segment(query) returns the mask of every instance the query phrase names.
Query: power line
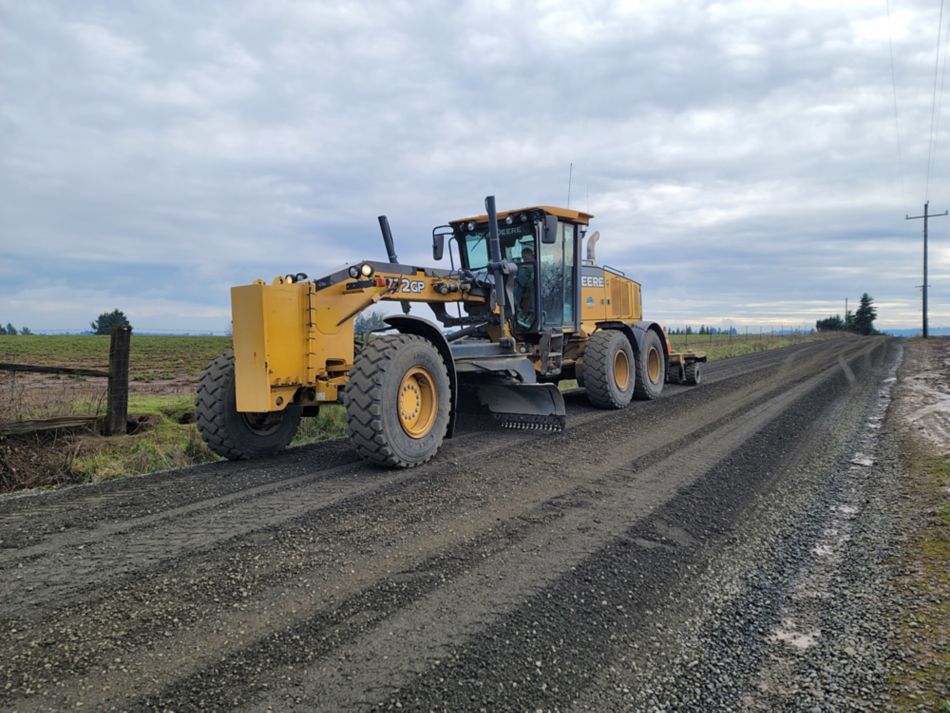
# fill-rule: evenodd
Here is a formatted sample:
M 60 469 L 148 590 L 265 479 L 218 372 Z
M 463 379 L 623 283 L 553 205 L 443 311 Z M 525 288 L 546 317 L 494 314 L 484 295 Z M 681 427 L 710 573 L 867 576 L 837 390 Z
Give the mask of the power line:
M 935 161 L 937 153 L 937 144 L 939 140 L 939 131 L 942 113 L 942 99 L 946 77 L 948 60 L 950 45 L 950 18 L 948 18 L 948 32 L 945 34 L 942 65 L 940 76 L 940 81 L 939 90 L 937 95 L 936 118 L 935 127 L 933 135 L 933 156 Z
M 929 184 L 931 171 L 935 130 L 935 124 L 937 101 L 938 80 L 940 65 L 940 53 L 942 36 L 942 32 L 944 0 L 941 0 L 940 11 L 938 22 L 938 32 L 935 62 L 931 119 L 926 178 L 925 189 L 925 200 L 929 200 Z
M 886 0 L 890 57 L 890 71 L 892 83 L 896 141 L 899 165 L 899 173 L 902 196 L 902 199 L 906 201 L 906 196 L 902 153 L 902 149 L 897 96 L 893 46 L 891 31 L 891 26 L 889 4 L 889 0 Z

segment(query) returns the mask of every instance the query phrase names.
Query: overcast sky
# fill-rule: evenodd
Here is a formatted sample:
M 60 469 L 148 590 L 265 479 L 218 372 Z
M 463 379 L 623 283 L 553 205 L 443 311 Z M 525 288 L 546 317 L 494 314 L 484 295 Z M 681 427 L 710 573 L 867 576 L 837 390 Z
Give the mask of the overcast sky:
M 169 2 L 53 2 L 0 0 L 0 320 L 39 329 L 80 329 L 101 312 L 120 307 L 138 330 L 227 330 L 230 286 L 298 270 L 316 276 L 349 261 L 386 258 L 375 216 L 388 213 L 402 261 L 430 265 L 430 229 L 446 220 L 481 211 L 485 194 L 496 194 L 500 208 L 567 203 L 569 164 L 574 164 L 571 206 L 595 213 L 599 258 L 642 281 L 647 316 L 671 325 L 802 326 L 870 293 L 879 308 L 879 327 L 918 326 L 922 221 L 904 221 L 905 213 L 920 214 L 924 203 L 940 2 L 900 0 L 873 2 L 413 2 L 391 3 Z M 950 216 L 931 222 L 931 325 L 950 325 Z M 950 208 L 950 115 L 938 123 L 929 191 L 933 212 Z M 903 170 L 901 181 L 888 37 L 893 41 Z

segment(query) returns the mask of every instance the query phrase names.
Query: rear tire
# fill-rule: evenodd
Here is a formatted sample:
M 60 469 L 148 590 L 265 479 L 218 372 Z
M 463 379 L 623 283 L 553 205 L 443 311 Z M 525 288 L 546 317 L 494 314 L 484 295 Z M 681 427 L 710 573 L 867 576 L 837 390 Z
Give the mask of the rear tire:
M 236 408 L 234 357 L 232 349 L 213 359 L 200 378 L 196 399 L 196 423 L 199 432 L 205 442 L 213 452 L 230 460 L 248 459 L 271 455 L 285 448 L 291 441 L 296 433 L 301 416 L 300 406 L 289 405 L 284 411 L 268 413 L 239 413 Z
M 617 409 L 625 408 L 632 398 L 635 386 L 634 353 L 630 342 L 623 332 L 615 330 L 604 330 L 593 333 L 584 352 L 581 379 L 586 387 L 588 399 L 594 407 Z
M 634 393 L 635 397 L 640 400 L 652 400 L 660 397 L 665 380 L 666 362 L 662 343 L 657 333 L 652 330 L 648 330 L 642 342 L 640 352 L 637 356 L 636 363 L 636 385 Z
M 666 377 L 668 383 L 675 384 L 681 384 L 685 383 L 685 369 L 681 364 L 677 363 L 668 364 Z
M 451 392 L 446 365 L 434 345 L 422 336 L 400 334 L 379 336 L 369 342 L 356 360 L 346 388 L 346 412 L 351 443 L 363 458 L 383 466 L 403 468 L 419 465 L 431 459 L 442 444 L 447 428 L 450 414 Z
M 701 373 L 700 362 L 693 362 L 685 366 L 685 376 L 684 383 L 688 385 L 697 385 L 701 383 Z

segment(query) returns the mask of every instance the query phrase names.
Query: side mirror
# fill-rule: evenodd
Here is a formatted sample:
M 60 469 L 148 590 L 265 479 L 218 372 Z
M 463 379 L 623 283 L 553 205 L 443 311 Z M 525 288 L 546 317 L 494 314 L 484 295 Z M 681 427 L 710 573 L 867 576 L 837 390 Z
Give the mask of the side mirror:
M 542 243 L 547 244 L 553 244 L 557 242 L 557 237 L 558 221 L 556 216 L 550 215 L 545 215 L 544 222 L 544 229 L 542 235 Z
M 441 225 L 434 228 L 432 232 L 432 252 L 434 260 L 439 261 L 443 259 L 445 246 L 446 238 L 451 238 L 454 234 L 454 230 L 452 226 L 448 225 Z

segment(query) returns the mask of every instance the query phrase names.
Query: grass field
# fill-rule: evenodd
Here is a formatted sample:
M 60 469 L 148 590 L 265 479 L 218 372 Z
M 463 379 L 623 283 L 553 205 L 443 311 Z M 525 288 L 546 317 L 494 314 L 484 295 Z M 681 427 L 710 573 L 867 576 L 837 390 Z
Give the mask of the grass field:
M 129 414 L 145 415 L 148 427 L 134 435 L 104 438 L 91 434 L 0 439 L 0 490 L 75 482 L 87 482 L 211 461 L 216 459 L 201 440 L 193 423 L 194 391 L 201 372 L 213 358 L 231 346 L 229 337 L 186 336 L 133 336 L 131 341 Z M 0 372 L 0 422 L 70 415 L 100 415 L 104 414 L 106 379 Z M 0 362 L 108 369 L 109 338 L 104 336 L 16 336 L 0 336 Z M 673 335 L 673 350 L 705 351 L 711 360 L 742 355 L 816 338 L 813 334 L 794 336 L 688 335 Z M 323 406 L 318 417 L 304 419 L 294 443 L 299 444 L 344 436 L 346 428 L 342 405 Z
M 231 337 L 197 336 L 139 336 L 133 334 L 131 341 L 130 364 L 130 381 L 147 383 L 160 380 L 197 379 L 204 367 L 216 356 L 230 347 Z M 50 366 L 63 366 L 102 369 L 108 368 L 110 338 L 106 336 L 87 335 L 19 336 L 0 336 L 0 362 L 6 362 Z
M 674 351 L 698 351 L 705 352 L 709 360 L 719 360 L 791 345 L 796 343 L 826 337 L 815 334 L 773 334 L 725 335 L 677 335 L 670 335 L 670 341 Z

